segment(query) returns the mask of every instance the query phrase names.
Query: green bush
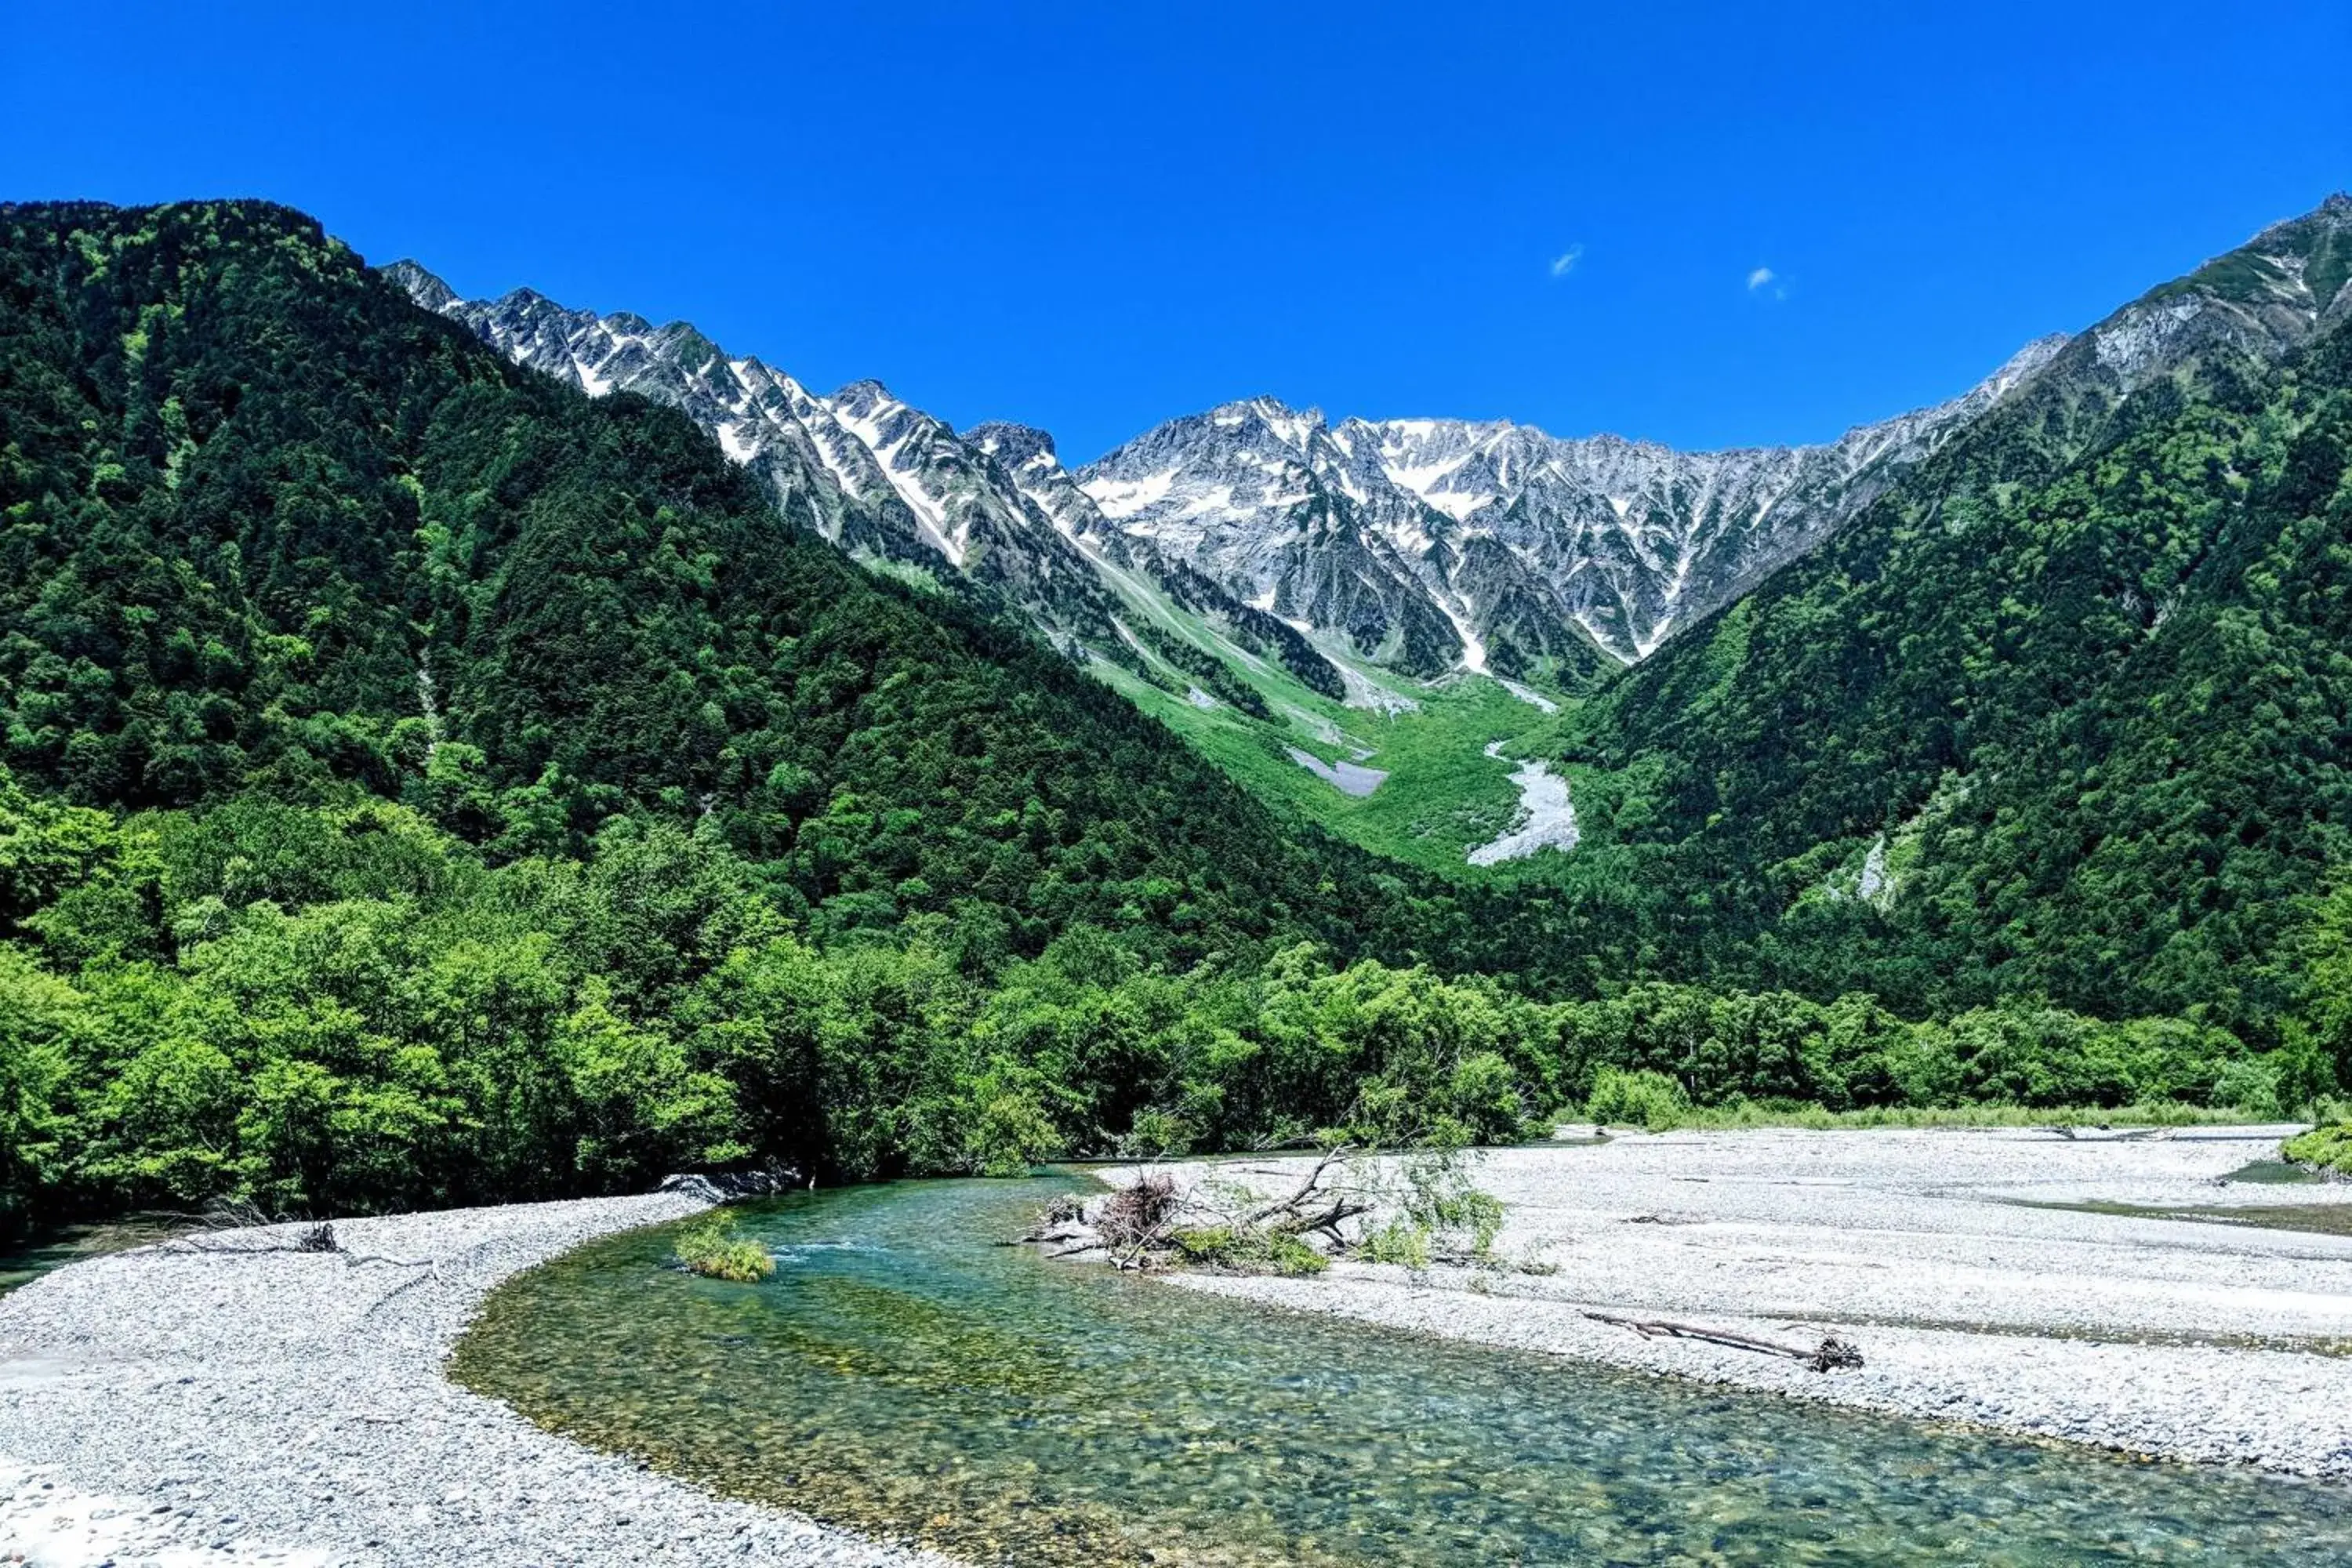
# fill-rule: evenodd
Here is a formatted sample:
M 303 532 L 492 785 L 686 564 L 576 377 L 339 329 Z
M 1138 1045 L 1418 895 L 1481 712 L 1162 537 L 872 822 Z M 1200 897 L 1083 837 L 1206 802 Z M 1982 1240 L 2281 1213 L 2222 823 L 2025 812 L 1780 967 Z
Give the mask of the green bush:
M 1178 1255 L 1186 1262 L 1197 1264 L 1212 1264 L 1223 1261 L 1234 1252 L 1236 1240 L 1235 1232 L 1229 1226 L 1204 1226 L 1176 1230 L 1170 1238 Z
M 1158 1108 L 1148 1108 L 1137 1113 L 1129 1133 L 1118 1142 L 1118 1152 L 1122 1158 L 1153 1160 L 1179 1157 L 1192 1152 L 1194 1131 L 1187 1120 L 1179 1113 Z
M 2283 1159 L 2326 1173 L 2352 1176 L 2352 1122 L 2341 1122 L 2316 1128 L 2285 1142 L 2282 1147 Z
M 1428 1228 L 1400 1217 L 1365 1236 L 1360 1255 L 1367 1262 L 1394 1265 L 1414 1269 L 1427 1268 L 1431 1261 L 1431 1234 Z
M 1480 1143 L 1515 1142 L 1528 1135 L 1530 1119 L 1518 1086 L 1517 1076 L 1506 1058 L 1491 1050 L 1471 1054 L 1455 1068 L 1444 1086 L 1444 1112 L 1466 1129 L 1472 1141 Z
M 2234 1109 L 2256 1118 L 2273 1119 L 2284 1113 L 2278 1067 L 2266 1058 L 2245 1058 L 2223 1065 L 2215 1079 L 2209 1100 L 2211 1105 Z
M 674 1244 L 674 1257 L 680 1267 L 696 1275 L 737 1283 L 758 1283 L 775 1273 L 774 1258 L 758 1243 L 740 1235 L 737 1215 L 719 1210 L 681 1228 Z
M 1187 1264 L 1242 1273 L 1298 1277 L 1320 1273 L 1329 1266 L 1328 1258 L 1295 1237 L 1280 1233 L 1249 1233 L 1224 1226 L 1207 1226 L 1176 1231 L 1171 1238 L 1179 1258 Z
M 982 1176 L 1015 1177 L 1026 1174 L 1031 1166 L 1056 1156 L 1062 1150 L 1061 1137 L 1034 1096 L 1025 1092 L 1012 1092 L 992 1097 L 982 1109 L 973 1140 L 974 1164 Z
M 1647 1070 L 1627 1071 L 1603 1066 L 1595 1075 L 1594 1087 L 1586 1102 L 1587 1118 L 1601 1125 L 1636 1125 L 1655 1132 L 1675 1126 L 1690 1109 L 1688 1098 L 1679 1084 L 1664 1074 Z
M 1502 1226 L 1505 1213 L 1500 1199 L 1473 1184 L 1470 1172 L 1479 1156 L 1461 1148 L 1433 1147 L 1411 1152 L 1399 1163 L 1394 1194 L 1399 1217 L 1391 1223 L 1419 1233 L 1423 1246 L 1433 1256 L 1443 1253 L 1450 1261 L 1487 1259 Z

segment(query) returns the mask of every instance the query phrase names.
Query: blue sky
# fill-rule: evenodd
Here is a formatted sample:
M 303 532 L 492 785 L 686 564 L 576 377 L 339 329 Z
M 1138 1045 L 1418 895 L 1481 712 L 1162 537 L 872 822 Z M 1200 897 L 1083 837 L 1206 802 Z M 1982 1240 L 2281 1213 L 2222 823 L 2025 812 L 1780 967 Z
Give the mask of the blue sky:
M 0 197 L 142 200 L 249 194 L 305 207 L 376 262 L 413 254 L 469 294 L 529 284 L 569 304 L 682 319 L 824 389 L 866 374 L 959 425 L 1002 416 L 1054 429 L 1067 459 L 1085 459 L 1165 417 L 1264 391 L 1339 415 L 1507 416 L 1569 436 L 1605 429 L 1694 447 L 1809 439 L 1958 392 L 2031 336 L 2074 327 L 2352 181 L 2352 5 L 2285 0 L 2241 14 L 2202 4 L 1893 5 L 100 5 L 17 0 L 0 26 Z

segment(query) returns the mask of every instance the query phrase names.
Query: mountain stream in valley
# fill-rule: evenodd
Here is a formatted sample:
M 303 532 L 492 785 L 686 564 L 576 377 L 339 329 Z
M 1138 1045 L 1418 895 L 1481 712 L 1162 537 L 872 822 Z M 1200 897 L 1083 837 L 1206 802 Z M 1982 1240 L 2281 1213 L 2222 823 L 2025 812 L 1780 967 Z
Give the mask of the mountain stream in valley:
M 1833 1564 L 2336 1564 L 2352 1559 L 2352 1492 L 2242 1472 L 2189 1469 L 1436 1341 L 1219 1300 L 1008 1245 L 1049 1196 L 1088 1183 L 1076 1174 L 1024 1180 L 911 1182 L 793 1195 L 738 1211 L 781 1266 L 766 1284 L 741 1287 L 690 1277 L 670 1267 L 671 1226 L 604 1239 L 501 1286 L 453 1360 L 453 1376 L 550 1427 L 713 1488 L 988 1563 L 1418 1564 L 1593 1563 Z

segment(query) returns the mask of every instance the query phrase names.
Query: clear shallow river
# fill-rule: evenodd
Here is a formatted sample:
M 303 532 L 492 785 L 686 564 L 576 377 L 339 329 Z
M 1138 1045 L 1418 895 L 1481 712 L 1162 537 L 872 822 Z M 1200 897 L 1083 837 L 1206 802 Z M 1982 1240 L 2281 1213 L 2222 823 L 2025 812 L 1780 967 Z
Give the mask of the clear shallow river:
M 458 1350 L 453 1374 L 552 1427 L 716 1488 L 989 1563 L 1114 1563 L 2338 1564 L 2352 1561 L 2352 1492 L 1962 1434 L 1263 1310 L 1003 1247 L 1049 1194 L 1084 1184 L 1061 1180 L 912 1183 L 803 1194 L 738 1211 L 780 1258 L 775 1279 L 756 1288 L 700 1281 L 667 1268 L 668 1228 L 614 1237 L 507 1283 Z

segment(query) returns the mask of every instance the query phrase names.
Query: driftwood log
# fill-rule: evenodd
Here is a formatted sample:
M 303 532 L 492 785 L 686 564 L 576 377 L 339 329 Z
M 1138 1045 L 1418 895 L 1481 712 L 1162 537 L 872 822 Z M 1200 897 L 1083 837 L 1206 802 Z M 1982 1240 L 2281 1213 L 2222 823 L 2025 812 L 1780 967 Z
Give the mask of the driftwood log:
M 2115 1142 L 2159 1141 L 2168 1140 L 2173 1136 L 2174 1129 L 2153 1126 L 2116 1131 L 2109 1124 L 2095 1124 L 2096 1131 L 2110 1134 L 2110 1140 Z M 2080 1129 L 2068 1125 L 2053 1125 L 2041 1130 L 2068 1141 L 2076 1141 Z
M 1262 1204 L 1240 1216 L 1236 1229 L 1265 1231 L 1298 1237 L 1319 1233 L 1328 1236 L 1335 1246 L 1345 1240 L 1339 1227 L 1347 1220 L 1370 1213 L 1373 1205 L 1356 1189 L 1329 1184 L 1336 1166 L 1342 1175 L 1352 1170 L 1352 1162 L 1370 1152 L 1349 1145 L 1340 1145 L 1326 1151 L 1305 1177 L 1288 1194 Z
M 1345 1145 L 1325 1151 L 1297 1184 L 1280 1195 L 1227 1212 L 1200 1204 L 1201 1189 L 1181 1192 L 1171 1172 L 1148 1171 L 1129 1184 L 1090 1201 L 1069 1194 L 1053 1199 L 1014 1242 L 1045 1246 L 1051 1258 L 1103 1251 L 1117 1268 L 1134 1269 L 1158 1266 L 1172 1253 L 1181 1221 L 1208 1228 L 1225 1227 L 1238 1236 L 1261 1238 L 1327 1236 L 1332 1252 L 1348 1245 L 1341 1226 L 1374 1210 L 1369 1193 L 1345 1180 L 1368 1151 Z
M 1824 1336 L 1818 1347 L 1810 1350 L 1727 1331 L 1661 1320 L 1643 1320 L 1589 1310 L 1582 1315 L 1592 1321 L 1629 1329 L 1645 1338 L 1661 1337 L 1687 1339 L 1800 1361 L 1817 1373 L 1861 1368 L 1864 1363 L 1858 1347 L 1832 1334 Z
M 341 1258 L 347 1268 L 379 1263 L 396 1268 L 426 1269 L 433 1279 L 440 1279 L 436 1258 L 404 1258 L 380 1253 L 352 1251 L 344 1246 L 330 1223 L 304 1226 L 288 1240 L 259 1241 L 234 1239 L 217 1233 L 187 1235 L 161 1244 L 158 1251 L 222 1257 L 285 1253 L 330 1254 Z

